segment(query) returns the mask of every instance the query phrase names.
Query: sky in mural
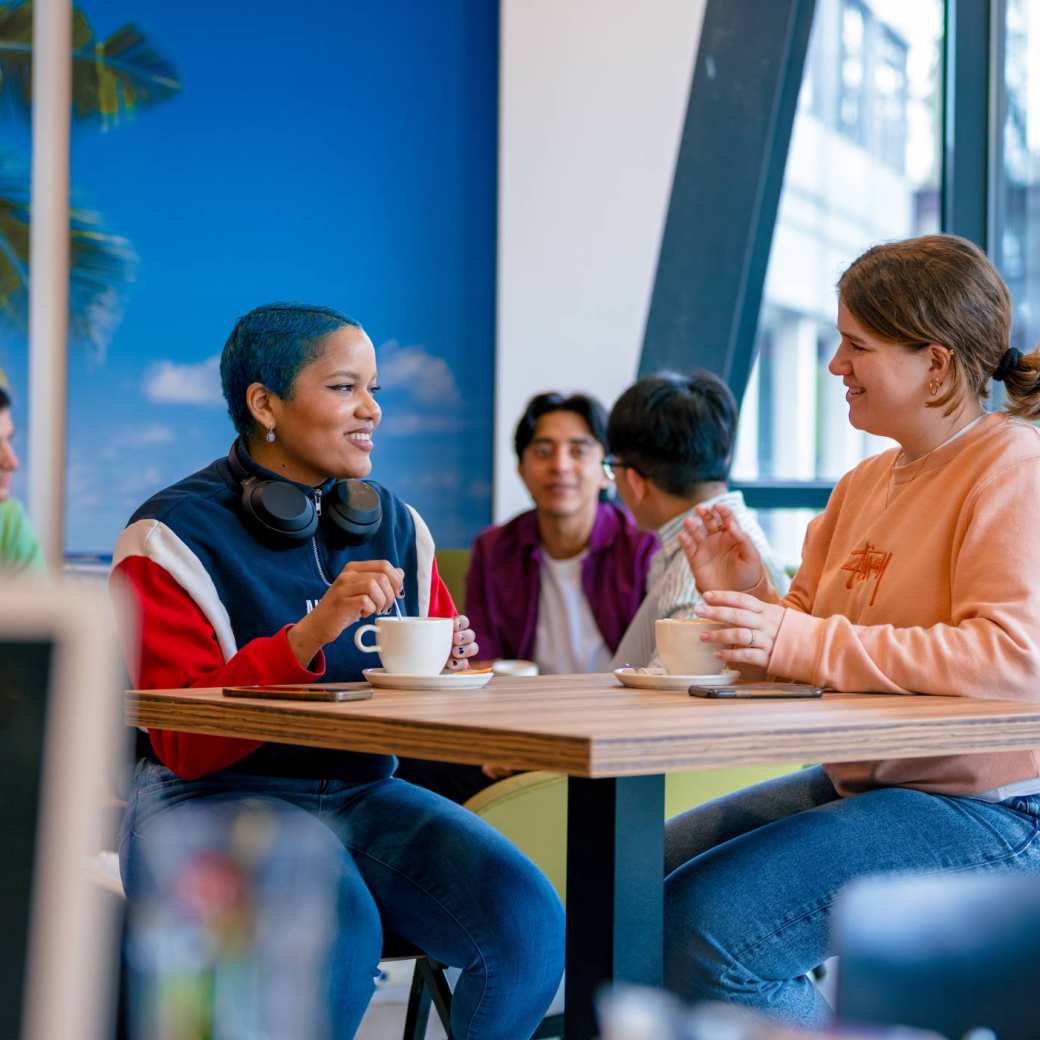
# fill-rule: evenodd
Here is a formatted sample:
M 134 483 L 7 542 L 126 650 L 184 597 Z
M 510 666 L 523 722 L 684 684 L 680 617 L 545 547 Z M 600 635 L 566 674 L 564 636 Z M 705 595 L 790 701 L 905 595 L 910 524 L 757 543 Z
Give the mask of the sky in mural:
M 78 126 L 73 133 L 73 204 L 99 213 L 106 231 L 126 238 L 136 256 L 134 273 L 97 346 L 76 345 L 70 356 L 68 549 L 106 554 L 130 514 L 147 496 L 226 452 L 232 433 L 219 390 L 218 354 L 237 316 L 263 301 L 294 300 L 331 305 L 360 320 L 377 346 L 385 421 L 377 433 L 373 475 L 418 507 L 441 545 L 466 545 L 490 517 L 495 223 L 497 5 L 456 0 L 337 3 L 315 0 L 172 4 L 158 0 L 83 0 L 98 38 L 132 21 L 177 71 L 181 93 L 111 127 Z M 21 392 L 15 416 L 24 428 L 25 340 L 0 333 L 0 365 Z M 28 126 L 5 113 L 0 149 L 9 159 L 28 152 Z M 24 472 L 14 489 L 24 495 Z

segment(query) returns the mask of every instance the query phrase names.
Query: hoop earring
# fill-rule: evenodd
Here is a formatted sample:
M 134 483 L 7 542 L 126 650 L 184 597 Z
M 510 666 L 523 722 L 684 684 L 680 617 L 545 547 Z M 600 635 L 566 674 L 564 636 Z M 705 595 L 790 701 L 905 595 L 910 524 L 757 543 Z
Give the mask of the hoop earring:
M 931 379 L 928 384 L 928 389 L 930 396 L 936 396 L 942 388 L 942 384 L 939 380 Z
M 269 443 L 275 442 L 276 438 L 275 430 L 272 428 L 267 430 L 265 440 Z

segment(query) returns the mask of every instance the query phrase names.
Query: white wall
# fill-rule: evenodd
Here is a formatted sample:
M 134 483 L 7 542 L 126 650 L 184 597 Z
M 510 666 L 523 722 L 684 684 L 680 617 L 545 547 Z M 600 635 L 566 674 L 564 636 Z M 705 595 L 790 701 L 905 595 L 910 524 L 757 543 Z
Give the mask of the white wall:
M 548 389 L 589 391 L 609 406 L 635 376 L 706 0 L 658 0 L 637 5 L 628 0 L 501 0 L 497 330 L 494 481 L 494 520 L 501 521 L 529 504 L 516 473 L 511 434 L 523 406 L 532 394 Z

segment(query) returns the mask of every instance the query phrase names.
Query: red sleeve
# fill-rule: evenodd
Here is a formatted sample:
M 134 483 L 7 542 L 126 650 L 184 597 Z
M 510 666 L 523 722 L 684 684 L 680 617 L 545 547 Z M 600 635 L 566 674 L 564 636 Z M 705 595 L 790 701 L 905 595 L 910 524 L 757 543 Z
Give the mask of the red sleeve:
M 433 559 L 431 573 L 431 590 L 428 617 L 454 618 L 457 614 L 457 610 L 450 592 L 439 574 L 437 566 L 436 559 Z
M 130 588 L 137 606 L 139 659 L 130 669 L 140 690 L 273 683 L 312 682 L 322 677 L 326 664 L 322 652 L 311 662 L 315 670 L 304 669 L 295 658 L 287 638 L 288 625 L 273 636 L 253 639 L 225 662 L 213 628 L 190 595 L 159 565 L 142 556 L 128 556 L 114 571 Z M 148 731 L 154 749 L 161 762 L 184 779 L 194 779 L 233 765 L 263 744 L 255 741 L 155 729 Z

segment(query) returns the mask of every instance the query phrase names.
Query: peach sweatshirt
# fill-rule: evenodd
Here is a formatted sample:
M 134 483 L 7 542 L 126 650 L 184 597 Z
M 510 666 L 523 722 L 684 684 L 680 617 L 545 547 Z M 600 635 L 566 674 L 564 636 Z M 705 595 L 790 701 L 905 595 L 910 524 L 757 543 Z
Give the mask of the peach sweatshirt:
M 1040 517 L 1040 430 L 999 412 L 985 417 L 966 433 L 909 464 L 897 466 L 898 448 L 868 459 L 844 476 L 832 493 L 826 510 L 809 525 L 800 568 L 785 599 L 764 586 L 754 592 L 786 608 L 769 663 L 769 673 L 847 691 L 937 694 L 1040 702 L 1040 559 L 1034 534 Z M 981 794 L 1040 777 L 1040 750 L 834 764 L 825 767 L 840 794 L 847 795 L 882 786 L 900 786 L 950 794 Z

